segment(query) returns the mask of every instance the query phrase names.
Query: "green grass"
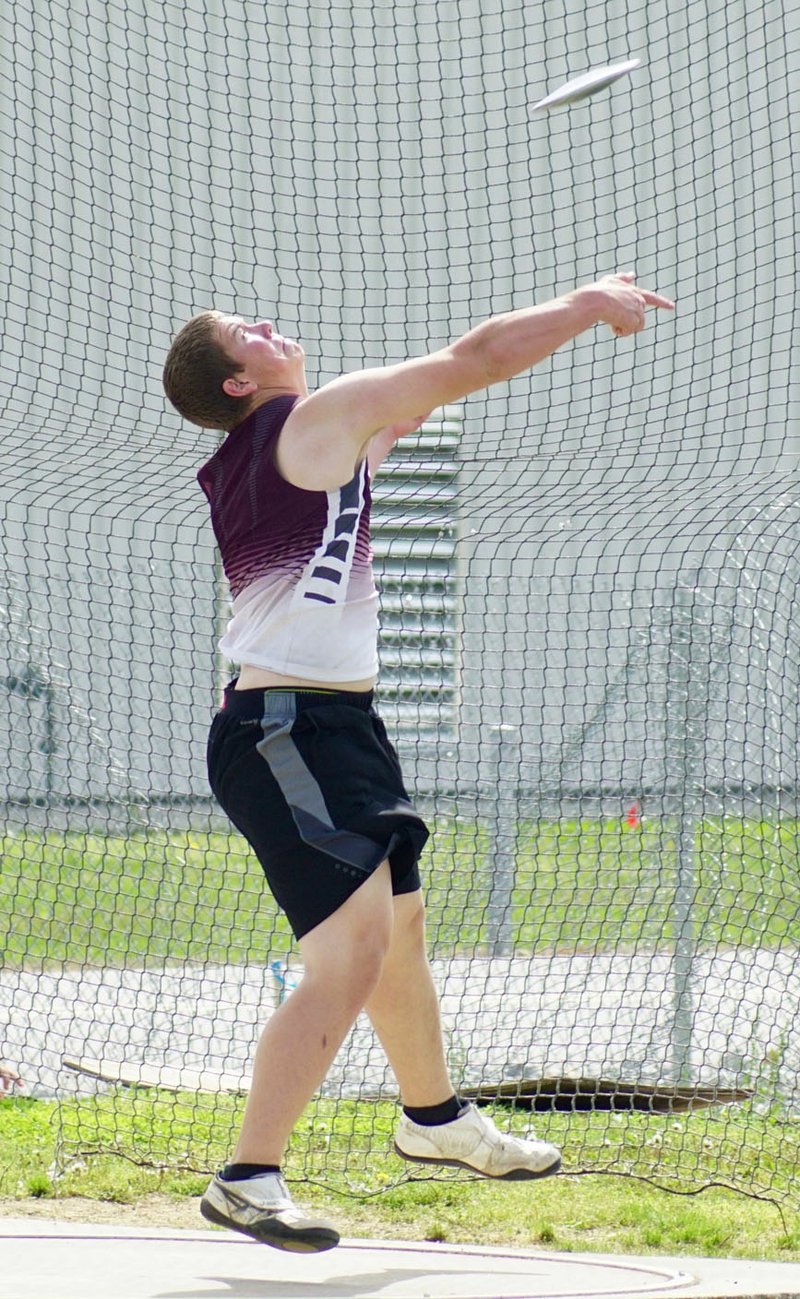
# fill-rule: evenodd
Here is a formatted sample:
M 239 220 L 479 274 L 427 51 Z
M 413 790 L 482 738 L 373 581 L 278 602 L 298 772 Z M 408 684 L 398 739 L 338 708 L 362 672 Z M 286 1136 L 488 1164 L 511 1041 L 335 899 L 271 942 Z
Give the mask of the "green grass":
M 794 1217 L 772 1204 L 715 1187 L 696 1195 L 673 1195 L 642 1182 L 617 1176 L 562 1176 L 536 1184 L 493 1184 L 454 1178 L 443 1181 L 424 1180 L 389 1187 L 381 1194 L 358 1200 L 308 1182 L 295 1188 L 298 1200 L 335 1216 L 344 1235 L 583 1251 L 682 1254 L 800 1260 L 800 1230 Z M 80 1198 L 83 1216 L 90 1222 L 104 1205 L 129 1206 L 139 1224 L 158 1209 L 153 1221 L 203 1225 L 191 1201 L 204 1191 L 207 1175 L 141 1167 L 125 1159 L 104 1155 L 82 1161 L 58 1178 L 51 1176 L 59 1124 L 55 1103 L 18 1100 L 0 1102 L 0 1199 L 16 1201 L 37 1199 L 52 1202 Z M 737 1111 L 727 1137 L 731 1157 L 742 1142 L 751 1150 L 769 1148 L 770 1118 Z M 375 1163 L 394 1117 L 389 1106 L 377 1116 L 338 1114 L 344 1129 L 360 1125 L 362 1138 L 370 1140 Z M 640 1146 L 651 1119 L 639 1115 L 619 1148 Z M 777 1162 L 774 1150 L 772 1175 L 783 1184 L 794 1176 L 794 1164 Z M 318 1143 L 331 1139 L 331 1117 L 318 1119 Z M 126 1121 L 147 1131 L 146 1107 L 134 1117 L 132 1105 Z M 61 1109 L 78 1109 L 92 1102 L 67 1102 Z M 694 1118 L 681 1122 L 691 1131 Z M 561 1135 L 548 1124 L 548 1135 Z M 171 1133 L 178 1140 L 180 1124 Z
M 286 954 L 293 946 L 290 931 L 267 891 L 258 865 L 236 835 L 155 830 L 130 836 L 23 831 L 0 836 L 0 956 L 7 967 L 69 963 L 162 966 L 166 961 L 257 963 Z M 513 911 L 514 947 L 520 952 L 586 951 L 670 947 L 675 941 L 676 854 L 673 825 L 666 821 L 632 828 L 620 820 L 524 823 L 519 826 Z M 800 946 L 800 824 L 727 818 L 700 822 L 696 839 L 694 924 L 699 946 Z M 436 825 L 424 868 L 432 953 L 441 956 L 485 951 L 489 938 L 486 905 L 493 869 L 491 837 L 487 827 L 443 820 Z
M 796 1200 L 796 1171 L 800 1163 L 800 1131 L 795 1123 L 753 1104 L 711 1107 L 680 1115 L 635 1112 L 556 1113 L 539 1117 L 536 1127 L 562 1148 L 565 1170 L 575 1173 L 602 1172 L 646 1179 L 666 1189 L 683 1192 L 701 1189 L 710 1181 L 788 1203 Z M 242 1098 L 214 1094 L 174 1093 L 149 1089 L 118 1089 L 102 1096 L 62 1102 L 58 1112 L 60 1149 L 68 1160 L 77 1153 L 119 1153 L 144 1163 L 204 1171 L 224 1163 L 241 1120 Z M 409 1179 L 408 1166 L 391 1152 L 397 1112 L 395 1104 L 317 1098 L 309 1107 L 292 1136 L 285 1167 L 288 1178 L 367 1196 L 393 1187 Z M 531 1116 L 505 1108 L 500 1110 L 499 1124 L 525 1133 Z
M 70 963 L 159 967 L 170 962 L 262 963 L 291 952 L 292 936 L 263 884 L 261 871 L 236 836 L 155 830 L 125 837 L 92 834 L 6 833 L 0 840 L 0 958 L 6 967 L 36 968 Z M 675 943 L 676 854 L 673 827 L 667 821 L 631 827 L 621 820 L 523 824 L 519 827 L 513 914 L 516 952 L 655 950 Z M 762 1085 L 756 1107 L 702 1111 L 684 1118 L 649 1115 L 553 1115 L 547 1132 L 565 1148 L 565 1168 L 597 1175 L 622 1173 L 686 1192 L 703 1186 L 713 1168 L 716 1181 L 792 1204 L 800 1153 L 794 1126 L 764 1108 L 771 1091 Z M 727 819 L 704 821 L 697 827 L 693 921 L 699 949 L 724 946 L 799 947 L 800 937 L 800 825 Z M 107 1152 L 92 1165 L 118 1154 L 167 1167 L 206 1169 L 224 1160 L 239 1119 L 239 1101 L 231 1098 L 130 1091 L 62 1104 L 57 1110 L 62 1150 Z M 319 1101 L 296 1131 L 288 1173 L 307 1184 L 324 1184 L 327 1193 L 423 1194 L 405 1185 L 406 1169 L 391 1154 L 377 1161 L 373 1152 L 390 1150 L 394 1106 Z M 437 824 L 427 862 L 429 927 L 434 955 L 485 953 L 489 939 L 485 907 L 492 871 L 491 838 L 486 826 L 443 821 Z M 34 1179 L 26 1194 L 49 1194 L 41 1162 L 26 1175 Z M 8 1167 L 17 1176 L 17 1158 L 0 1162 L 0 1194 Z M 469 1198 L 469 1186 L 445 1187 L 435 1192 Z M 2 1104 L 2 1118 L 21 1112 Z M 73 1184 L 68 1178 L 58 1183 L 57 1194 Z
M 233 836 L 156 831 L 128 837 L 27 831 L 0 838 L 0 950 L 5 965 L 47 965 L 76 962 L 92 965 L 139 965 L 160 968 L 168 961 L 263 962 L 266 952 L 280 956 L 293 942 L 288 925 L 267 892 L 260 869 L 241 840 Z

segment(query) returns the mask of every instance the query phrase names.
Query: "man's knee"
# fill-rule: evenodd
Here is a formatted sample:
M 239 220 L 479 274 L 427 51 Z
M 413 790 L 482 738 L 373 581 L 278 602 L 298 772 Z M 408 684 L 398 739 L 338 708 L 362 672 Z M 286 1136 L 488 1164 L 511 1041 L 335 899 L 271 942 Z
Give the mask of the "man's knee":
M 336 988 L 336 997 L 342 1005 L 349 1006 L 355 1015 L 369 998 L 380 980 L 391 937 L 385 934 L 382 926 L 363 927 L 354 926 L 341 932 L 335 952 L 329 952 L 324 959 L 317 959 L 310 970 L 307 965 L 307 971 L 322 981 L 328 990 Z
M 395 939 L 401 939 L 407 945 L 425 945 L 425 909 L 423 897 L 421 890 L 417 890 L 412 893 L 397 895 L 394 899 L 394 931 Z
M 301 941 L 301 950 L 306 971 L 335 982 L 344 996 L 367 997 L 379 979 L 392 939 L 394 919 L 390 891 L 377 888 L 371 879 L 331 916 Z

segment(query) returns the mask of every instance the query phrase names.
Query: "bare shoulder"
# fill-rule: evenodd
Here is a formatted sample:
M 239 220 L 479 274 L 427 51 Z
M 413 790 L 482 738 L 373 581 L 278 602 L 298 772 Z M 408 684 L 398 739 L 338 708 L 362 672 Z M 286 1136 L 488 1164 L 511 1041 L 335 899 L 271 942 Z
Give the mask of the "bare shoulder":
M 337 421 L 326 408 L 326 404 L 315 401 L 318 393 L 305 397 L 301 397 L 292 409 L 279 435 L 276 450 L 276 464 L 281 475 L 295 486 L 307 490 L 330 491 L 352 480 L 359 458 L 359 448 L 355 440 L 343 435 Z
M 418 358 L 385 367 L 366 369 L 341 376 L 296 403 L 280 435 L 277 453 L 279 471 L 294 485 L 315 490 L 330 490 L 350 480 L 372 437 L 385 427 L 418 420 L 425 412 L 454 401 L 485 385 L 485 377 L 467 355 L 452 346 Z

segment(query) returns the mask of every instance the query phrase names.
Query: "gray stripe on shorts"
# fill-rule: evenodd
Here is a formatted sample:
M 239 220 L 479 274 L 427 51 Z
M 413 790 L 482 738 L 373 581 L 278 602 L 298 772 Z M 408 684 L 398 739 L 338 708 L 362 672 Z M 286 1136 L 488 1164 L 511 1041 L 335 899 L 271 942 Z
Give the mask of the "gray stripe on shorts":
M 256 747 L 278 784 L 291 812 L 301 838 L 305 843 L 368 875 L 381 862 L 384 851 L 380 845 L 368 838 L 347 830 L 337 829 L 332 822 L 320 786 L 304 761 L 291 736 L 296 711 L 293 698 L 289 697 L 291 714 L 287 719 L 285 706 L 281 718 L 271 718 L 268 710 L 261 723 L 263 738 Z

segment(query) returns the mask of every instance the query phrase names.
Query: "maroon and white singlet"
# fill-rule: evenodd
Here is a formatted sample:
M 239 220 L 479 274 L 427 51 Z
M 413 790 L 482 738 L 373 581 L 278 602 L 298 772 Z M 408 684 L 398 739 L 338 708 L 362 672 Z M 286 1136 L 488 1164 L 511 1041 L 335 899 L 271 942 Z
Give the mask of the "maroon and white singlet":
M 350 482 L 332 491 L 310 491 L 293 486 L 280 475 L 274 461 L 277 438 L 298 397 L 285 395 L 263 404 L 230 432 L 214 456 L 198 472 L 197 478 L 210 503 L 212 523 L 233 600 L 232 617 L 220 644 L 221 651 L 235 664 L 247 664 L 291 676 L 333 683 L 367 678 L 377 673 L 378 597 L 373 578 L 369 526 L 371 496 L 366 459 Z

